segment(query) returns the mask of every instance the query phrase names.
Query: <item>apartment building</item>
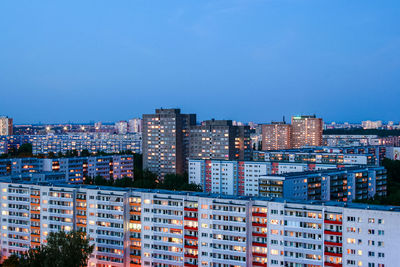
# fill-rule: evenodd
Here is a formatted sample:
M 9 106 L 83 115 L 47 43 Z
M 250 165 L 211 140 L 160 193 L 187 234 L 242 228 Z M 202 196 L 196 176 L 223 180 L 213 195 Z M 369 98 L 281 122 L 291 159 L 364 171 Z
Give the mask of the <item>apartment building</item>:
M 365 168 L 353 167 L 338 169 L 329 169 L 320 171 L 290 172 L 278 175 L 268 175 L 260 177 L 260 191 L 259 195 L 264 196 L 291 198 L 289 199 L 312 200 L 350 202 L 356 200 L 365 200 L 375 196 L 382 197 L 386 196 L 387 190 L 387 173 L 384 167 L 367 167 Z M 281 180 L 281 184 L 276 182 Z M 269 193 L 276 193 L 272 195 Z
M 111 155 L 109 156 L 79 157 L 63 158 L 27 158 L 5 159 L 0 159 L 0 175 L 4 176 L 9 175 L 29 173 L 37 173 L 48 172 L 63 173 L 67 182 L 72 183 L 82 183 L 85 176 L 86 177 L 92 177 L 101 176 L 107 179 L 119 179 L 125 177 L 129 177 L 133 179 L 133 170 L 134 166 L 133 159 L 133 155 Z
M 126 121 L 119 121 L 115 123 L 115 128 L 117 133 L 120 134 L 127 134 L 128 130 L 128 122 Z
M 4 136 L 0 136 L 0 141 L 3 141 L 7 143 L 7 150 L 16 149 L 23 144 L 29 143 L 32 144 L 32 151 L 34 155 L 42 154 L 46 155 L 51 152 L 56 154 L 61 153 L 65 154 L 68 151 L 75 150 L 79 152 L 83 150 L 87 150 L 91 153 L 95 153 L 101 151 L 108 153 L 118 153 L 126 151 L 131 151 L 135 153 L 141 153 L 141 134 L 137 133 L 133 134 L 124 134 L 118 135 L 102 133 L 86 133 L 84 134 L 46 135 L 24 135 Z
M 128 121 L 128 133 L 141 133 L 142 131 L 142 120 L 139 118 L 133 118 Z
M 189 182 L 202 186 L 204 192 L 230 195 L 249 196 L 254 196 L 283 197 L 291 199 L 312 200 L 320 200 L 351 201 L 355 199 L 365 199 L 375 196 L 386 196 L 387 187 L 387 177 L 385 167 L 367 166 L 359 166 L 355 167 L 339 168 L 335 165 L 325 164 L 286 163 L 272 162 L 237 161 L 202 160 L 190 160 L 188 172 L 189 176 Z
M 62 230 L 67 231 L 81 229 L 88 233 L 90 241 L 95 248 L 87 266 L 114 266 L 118 267 L 159 266 L 220 267 L 241 266 L 330 266 L 335 267 L 344 266 L 379 267 L 396 266 L 400 259 L 399 227 L 400 211 L 399 207 L 364 205 L 360 204 L 332 202 L 287 201 L 256 197 L 233 197 L 210 194 L 84 186 L 66 186 L 0 183 L 0 211 L 3 218 L 0 222 L 0 248 L 2 260 L 15 253 L 20 254 L 32 247 L 44 244 L 49 233 Z
M 142 134 L 143 144 L 143 168 L 157 174 L 158 176 L 163 177 L 169 173 L 183 174 L 187 167 L 187 158 L 189 154 L 189 131 L 191 126 L 196 124 L 196 114 L 181 114 L 181 109 L 156 109 L 156 114 L 143 114 L 143 130 Z
M 201 125 L 195 125 L 190 127 L 189 140 L 190 140 L 189 151 L 189 158 L 198 159 L 209 159 L 232 160 L 250 160 L 251 156 L 250 126 L 233 126 L 231 120 L 213 120 L 204 121 Z
M 275 150 L 288 149 L 292 148 L 292 129 L 291 125 L 287 124 L 284 122 L 273 122 L 270 124 L 262 124 L 262 150 Z
M 311 116 L 293 116 L 291 124 L 292 130 L 292 148 L 300 148 L 306 146 L 322 146 L 322 141 L 323 121 L 321 118 L 317 118 L 313 115 Z
M 377 164 L 375 156 L 372 154 L 357 154 L 353 153 L 331 152 L 326 151 L 314 152 L 314 150 L 283 150 L 279 151 L 253 151 L 253 160 L 258 161 L 280 162 L 299 163 L 322 164 L 334 164 L 339 166 L 337 167 L 343 167 L 349 165 L 375 165 Z
M 0 136 L 5 136 L 14 134 L 13 133 L 13 119 L 5 116 L 1 116 L 0 119 Z

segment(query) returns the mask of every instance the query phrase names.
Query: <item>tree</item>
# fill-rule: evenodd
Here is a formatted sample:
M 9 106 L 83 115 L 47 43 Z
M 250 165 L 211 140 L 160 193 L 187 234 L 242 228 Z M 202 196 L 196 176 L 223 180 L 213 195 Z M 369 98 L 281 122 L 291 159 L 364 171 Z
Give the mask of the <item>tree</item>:
M 65 266 L 74 267 L 82 267 L 87 265 L 90 255 L 93 252 L 94 246 L 89 244 L 89 240 L 84 232 L 80 231 L 74 231 L 67 233 L 63 231 L 54 233 L 50 233 L 47 239 L 47 245 L 42 245 L 37 248 L 30 248 L 27 253 L 21 256 L 16 255 L 12 255 L 3 262 L 3 266 L 12 267 L 61 267 Z
M 16 267 L 20 266 L 20 259 L 18 255 L 14 254 L 13 254 L 4 261 L 2 266 L 5 267 Z
M 91 156 L 90 152 L 86 149 L 83 149 L 80 154 L 81 157 L 87 157 Z
M 94 246 L 89 244 L 89 240 L 84 232 L 80 231 L 74 231 L 67 233 L 63 231 L 54 233 L 50 233 L 47 240 L 47 245 L 45 253 L 46 257 L 46 261 L 51 265 L 48 266 L 61 267 L 66 266 L 77 267 L 86 266 L 89 258 L 94 249 Z

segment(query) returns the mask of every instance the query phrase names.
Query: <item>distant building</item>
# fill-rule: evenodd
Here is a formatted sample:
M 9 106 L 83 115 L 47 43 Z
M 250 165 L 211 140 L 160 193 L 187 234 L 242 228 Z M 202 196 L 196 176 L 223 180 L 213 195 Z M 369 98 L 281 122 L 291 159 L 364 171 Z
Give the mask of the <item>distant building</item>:
M 108 153 L 117 153 L 125 151 L 131 151 L 135 153 L 141 153 L 141 134 L 132 134 L 120 135 L 104 133 L 79 133 L 77 134 L 69 134 L 55 135 L 51 134 L 47 135 L 22 135 L 0 136 L 0 154 L 6 152 L 4 146 L 7 146 L 7 150 L 16 149 L 21 145 L 28 143 L 32 144 L 33 153 L 34 155 L 41 154 L 47 154 L 51 152 L 56 154 L 60 152 L 65 154 L 68 151 L 75 150 L 79 152 L 85 149 L 91 153 L 95 153 L 101 151 Z
M 292 148 L 299 148 L 305 146 L 322 146 L 322 141 L 323 121 L 321 118 L 317 118 L 314 114 L 313 116 L 292 116 Z
M 215 159 L 232 160 L 236 159 L 243 160 L 249 160 L 251 156 L 250 139 L 250 126 L 233 126 L 231 120 L 207 120 L 200 125 L 190 126 L 190 139 L 189 158 L 198 159 Z
M 284 122 L 272 122 L 274 123 L 262 125 L 262 150 L 270 150 L 291 149 L 291 141 L 292 129 L 291 125 L 287 124 Z
M 13 119 L 11 118 L 5 117 L 7 116 L 3 116 L 1 117 L 0 118 L 0 135 L 12 135 L 13 133 Z
M 82 183 L 84 177 L 92 177 L 101 176 L 106 179 L 119 179 L 124 177 L 133 178 L 133 155 L 112 155 L 108 156 L 75 157 L 65 158 L 22 158 L 0 159 L 0 176 L 13 175 L 28 175 L 28 174 L 48 172 L 63 173 L 65 182 L 74 183 Z
M 366 121 L 362 121 L 362 125 L 363 129 L 377 129 L 382 127 L 382 121 L 372 121 L 368 120 Z
M 386 158 L 388 158 L 392 160 L 400 160 L 400 147 L 387 147 L 386 150 Z
M 126 134 L 128 131 L 128 123 L 125 121 L 120 121 L 115 123 L 115 127 L 118 134 Z
M 191 126 L 196 124 L 196 114 L 181 114 L 180 109 L 156 109 L 156 114 L 143 114 L 143 130 L 142 134 L 143 144 L 143 168 L 155 173 L 159 176 L 162 177 L 169 173 L 176 174 L 182 174 L 185 172 L 187 165 L 187 158 L 189 154 L 189 130 Z
M 139 118 L 134 118 L 130 120 L 129 119 L 128 126 L 128 133 L 138 133 L 142 132 L 142 120 Z

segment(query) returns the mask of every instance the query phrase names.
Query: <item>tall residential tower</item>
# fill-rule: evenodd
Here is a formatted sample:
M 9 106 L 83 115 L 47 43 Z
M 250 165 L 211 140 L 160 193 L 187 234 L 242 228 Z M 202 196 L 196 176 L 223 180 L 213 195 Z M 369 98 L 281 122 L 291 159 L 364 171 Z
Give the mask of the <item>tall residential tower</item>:
M 12 135 L 13 133 L 13 119 L 5 116 L 1 116 L 0 119 L 0 135 Z
M 189 127 L 196 124 L 196 114 L 181 114 L 180 109 L 156 109 L 156 114 L 143 114 L 143 130 L 142 134 L 143 150 L 143 168 L 155 173 L 159 176 L 162 177 L 169 173 L 183 174 L 187 169 L 187 159 L 189 151 Z
M 240 160 L 249 160 L 251 156 L 250 143 L 250 126 L 233 126 L 231 120 L 213 120 L 204 121 L 201 125 L 191 126 L 190 129 L 190 140 L 189 157 L 192 159 L 210 159 L 233 160 L 237 159 Z
M 305 146 L 322 146 L 322 141 L 323 121 L 321 118 L 317 118 L 314 114 L 313 116 L 292 116 L 292 148 L 299 148 Z

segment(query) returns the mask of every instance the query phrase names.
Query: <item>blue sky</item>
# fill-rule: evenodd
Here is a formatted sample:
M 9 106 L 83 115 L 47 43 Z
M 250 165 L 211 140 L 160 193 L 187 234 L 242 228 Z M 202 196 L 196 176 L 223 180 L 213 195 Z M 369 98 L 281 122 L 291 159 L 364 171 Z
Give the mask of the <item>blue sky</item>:
M 163 0 L 158 1 L 140 0 L 30 1 L 1 0 L 0 5 L 0 87 L 2 97 L 0 114 L 12 116 L 16 123 L 45 122 L 62 122 L 113 121 L 141 116 L 159 107 L 180 107 L 185 112 L 198 114 L 199 120 L 213 118 L 246 121 L 266 122 L 297 114 L 316 114 L 328 121 L 356 121 L 375 119 L 399 121 L 400 79 L 400 0 L 373 1 L 369 0 Z

